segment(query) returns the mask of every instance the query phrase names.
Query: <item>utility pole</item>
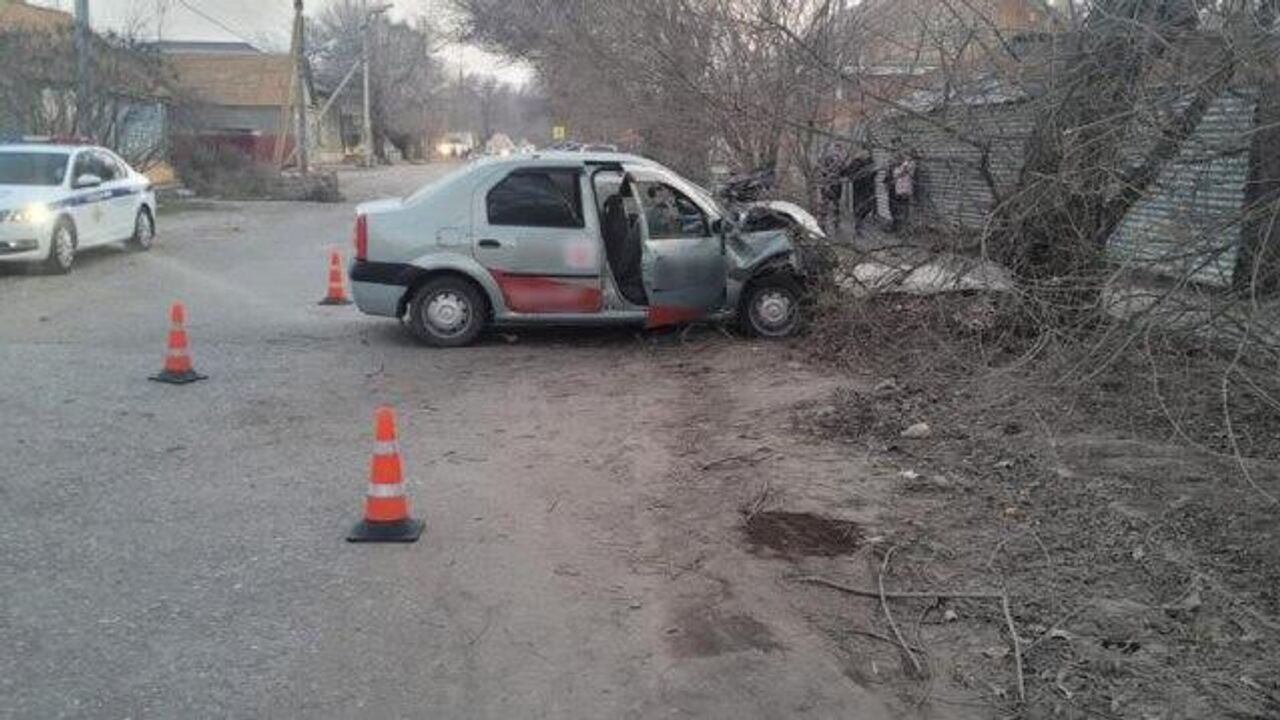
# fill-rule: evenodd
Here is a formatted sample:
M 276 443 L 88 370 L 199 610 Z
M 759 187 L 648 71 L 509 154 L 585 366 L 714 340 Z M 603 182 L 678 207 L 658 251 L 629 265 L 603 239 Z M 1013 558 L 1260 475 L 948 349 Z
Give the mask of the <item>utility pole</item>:
M 370 76 L 370 33 L 374 18 L 390 9 L 390 5 L 386 4 L 370 8 L 366 6 L 364 20 L 361 27 L 362 43 L 363 87 L 363 112 L 364 118 L 362 138 L 365 154 L 364 163 L 366 167 L 373 167 L 373 139 L 371 109 Z
M 76 135 L 87 131 L 87 118 L 90 112 L 90 83 L 89 79 L 91 46 L 90 35 L 89 0 L 76 0 L 75 9 L 75 46 L 77 57 L 76 94 L 76 109 L 73 128 Z
M 371 16 L 367 15 L 362 26 L 363 115 L 362 136 L 362 145 L 364 149 L 364 167 L 373 167 L 372 142 L 370 83 L 370 66 L 369 62 L 370 52 L 370 24 Z
M 295 89 L 294 100 L 296 108 L 296 144 L 298 152 L 299 171 L 303 175 L 307 175 L 309 171 L 308 146 L 307 97 L 305 62 L 305 22 L 303 12 L 303 0 L 294 0 L 295 13 L 294 72 L 296 78 L 294 82 Z

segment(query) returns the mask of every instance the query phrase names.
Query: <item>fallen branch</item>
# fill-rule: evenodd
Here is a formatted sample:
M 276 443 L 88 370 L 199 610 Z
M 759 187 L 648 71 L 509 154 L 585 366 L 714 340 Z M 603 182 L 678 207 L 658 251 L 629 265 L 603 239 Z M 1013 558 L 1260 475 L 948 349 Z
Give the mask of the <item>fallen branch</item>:
M 897 645 L 897 643 L 894 639 L 882 634 L 871 631 L 853 628 L 845 628 L 844 631 L 853 634 L 867 637 L 881 641 L 888 644 Z M 913 650 L 920 651 L 920 649 L 914 646 L 911 646 Z
M 878 575 L 879 597 L 881 606 L 889 626 L 902 650 L 911 662 L 918 677 L 924 677 L 923 667 L 904 639 L 889 609 L 883 581 L 884 575 L 887 570 L 894 548 L 890 547 L 886 553 Z
M 888 592 L 884 589 L 883 576 L 893 549 L 886 554 L 878 579 L 879 591 L 871 591 L 853 587 L 818 576 L 802 576 L 794 579 L 799 582 L 824 586 L 857 596 L 879 599 L 883 610 L 898 643 L 904 650 L 918 672 L 923 673 L 921 666 L 903 639 L 888 609 L 887 599 L 935 599 L 939 598 L 1000 600 L 1002 609 L 1009 632 L 1013 649 L 1019 698 L 1021 702 L 1025 702 L 1025 680 L 1020 643 L 1012 616 L 1007 593 L 1001 592 L 966 591 L 922 591 Z
M 1019 637 L 1012 617 L 1008 596 L 1005 592 L 1001 597 L 1002 608 L 1010 635 L 1014 654 L 1017 684 L 1020 702 L 1025 703 L 1026 698 L 1025 683 Z
M 958 599 L 999 599 L 1003 597 L 1003 593 L 982 591 L 921 591 L 883 592 L 862 589 L 853 587 L 819 576 L 802 576 L 793 579 L 798 582 L 824 586 L 850 594 L 873 599 L 883 597 L 891 599 L 933 599 L 937 598 Z

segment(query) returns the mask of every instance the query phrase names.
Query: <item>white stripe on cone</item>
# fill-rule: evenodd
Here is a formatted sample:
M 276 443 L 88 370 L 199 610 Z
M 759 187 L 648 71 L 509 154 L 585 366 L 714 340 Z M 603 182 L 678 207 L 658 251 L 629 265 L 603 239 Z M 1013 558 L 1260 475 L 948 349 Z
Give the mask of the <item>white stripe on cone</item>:
M 367 495 L 368 497 L 377 498 L 391 498 L 400 497 L 404 494 L 401 483 L 371 483 Z

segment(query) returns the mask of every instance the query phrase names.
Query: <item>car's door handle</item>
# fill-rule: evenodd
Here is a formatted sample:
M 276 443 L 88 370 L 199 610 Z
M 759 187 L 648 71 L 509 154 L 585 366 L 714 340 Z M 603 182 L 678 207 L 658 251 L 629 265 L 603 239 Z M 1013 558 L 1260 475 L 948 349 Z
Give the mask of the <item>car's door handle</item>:
M 482 239 L 478 241 L 478 246 L 482 248 L 500 248 L 501 244 L 498 240 L 490 239 Z

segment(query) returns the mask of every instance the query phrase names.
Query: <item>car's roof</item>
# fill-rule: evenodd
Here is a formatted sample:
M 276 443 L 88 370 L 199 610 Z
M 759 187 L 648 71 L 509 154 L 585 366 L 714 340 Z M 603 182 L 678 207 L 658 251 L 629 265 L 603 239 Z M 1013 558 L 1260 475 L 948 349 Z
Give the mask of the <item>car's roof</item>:
M 68 153 L 87 148 L 100 149 L 95 146 L 76 144 L 30 143 L 17 143 L 13 144 L 0 144 L 0 152 L 48 153 Z
M 515 153 L 504 156 L 489 156 L 476 160 L 477 164 L 488 166 L 502 166 L 540 164 L 550 165 L 559 164 L 581 165 L 592 164 L 625 163 L 655 165 L 654 161 L 640 156 L 625 153 L 611 152 L 542 151 Z

